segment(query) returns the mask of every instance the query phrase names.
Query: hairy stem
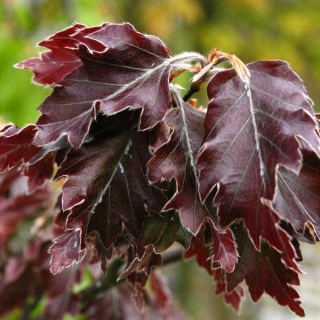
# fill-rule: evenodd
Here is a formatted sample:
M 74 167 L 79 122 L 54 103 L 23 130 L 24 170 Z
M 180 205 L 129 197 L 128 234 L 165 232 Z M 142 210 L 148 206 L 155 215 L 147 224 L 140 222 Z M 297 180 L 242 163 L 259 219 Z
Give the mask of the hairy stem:
M 183 101 L 187 102 L 193 95 L 194 94 L 198 92 L 199 92 L 200 88 L 200 87 L 201 86 L 197 87 L 193 85 L 191 85 L 191 86 L 187 92 L 183 97 Z

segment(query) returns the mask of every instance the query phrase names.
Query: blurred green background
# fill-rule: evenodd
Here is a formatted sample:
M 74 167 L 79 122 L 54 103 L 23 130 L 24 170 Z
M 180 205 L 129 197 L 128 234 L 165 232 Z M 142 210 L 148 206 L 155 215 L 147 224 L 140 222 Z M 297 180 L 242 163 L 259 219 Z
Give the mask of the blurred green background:
M 320 111 L 320 1 L 316 0 L 307 1 L 299 0 L 239 0 L 219 1 L 209 0 L 116 0 L 112 1 L 92 0 L 1 0 L 0 7 L 0 114 L 6 121 L 13 122 L 20 126 L 35 122 L 39 114 L 36 109 L 52 89 L 34 85 L 30 81 L 32 74 L 27 70 L 20 70 L 12 67 L 16 63 L 36 55 L 44 49 L 36 47 L 36 43 L 75 22 L 83 23 L 89 26 L 97 25 L 107 21 L 114 22 L 131 22 L 138 31 L 159 36 L 174 54 L 184 51 L 197 51 L 204 54 L 214 48 L 218 48 L 222 51 L 235 54 L 246 63 L 263 59 L 280 59 L 288 61 L 293 69 L 301 76 L 309 94 Z M 205 271 L 197 269 L 193 260 L 183 264 L 177 264 L 163 269 L 169 275 L 169 283 L 182 308 L 190 314 L 192 319 L 269 319 L 268 312 L 272 312 L 274 319 L 296 319 L 294 315 L 279 306 L 268 297 L 263 299 L 255 307 L 247 297 L 242 313 L 239 317 L 222 303 L 223 299 L 214 295 L 214 286 Z M 307 280 L 308 286 L 303 297 L 303 288 L 299 289 L 307 311 L 307 319 L 314 319 L 315 314 L 320 314 L 316 292 L 315 282 L 302 275 L 302 284 Z M 311 258 L 309 264 L 315 263 L 313 258 L 317 251 L 309 251 L 309 247 L 305 249 Z M 319 274 L 318 261 L 310 272 Z M 202 95 L 199 100 L 204 104 Z M 307 263 L 302 269 L 309 268 Z M 185 86 L 189 83 L 184 78 Z
M 37 55 L 42 48 L 37 48 L 36 43 L 77 21 L 92 26 L 108 21 L 113 22 L 130 22 L 141 32 L 158 35 L 175 54 L 184 51 L 197 51 L 204 54 L 214 48 L 218 48 L 222 51 L 235 54 L 246 63 L 263 59 L 280 59 L 288 61 L 296 72 L 301 76 L 310 95 L 316 104 L 320 106 L 320 0 L 307 1 L 299 0 L 232 0 L 226 1 L 218 0 L 131 0 L 116 0 L 112 1 L 90 0 L 2 0 L 0 10 L 1 29 L 0 34 L 0 113 L 8 121 L 12 121 L 19 125 L 34 122 L 39 115 L 35 110 L 41 103 L 50 90 L 30 84 L 31 73 L 27 70 L 19 70 L 12 67 L 15 63 Z

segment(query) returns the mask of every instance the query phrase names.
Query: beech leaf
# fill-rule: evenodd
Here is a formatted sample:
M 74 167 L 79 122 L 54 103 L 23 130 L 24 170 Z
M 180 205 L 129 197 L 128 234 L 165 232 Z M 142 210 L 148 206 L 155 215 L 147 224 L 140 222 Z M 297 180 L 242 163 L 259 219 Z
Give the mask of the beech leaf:
M 105 46 L 101 43 L 90 38 L 86 37 L 99 28 L 99 27 L 88 28 L 82 24 L 76 24 L 68 28 L 55 34 L 47 39 L 40 42 L 39 46 L 45 47 L 52 50 L 41 54 L 40 58 L 32 58 L 16 64 L 16 67 L 21 68 L 28 68 L 34 72 L 34 76 L 33 81 L 43 85 L 52 85 L 57 82 L 62 80 L 67 75 L 83 64 L 76 53 L 80 45 L 84 45 L 89 46 L 92 51 L 101 52 L 105 51 Z
M 136 271 L 144 271 L 145 274 L 149 275 L 151 270 L 152 265 L 153 266 L 157 266 L 161 265 L 162 261 L 162 259 L 161 255 L 157 254 L 154 250 L 152 245 L 148 245 L 145 249 L 143 254 L 141 258 L 137 257 L 135 257 L 128 267 L 125 270 L 119 277 L 118 280 L 119 280 L 126 277 L 132 273 Z
M 241 308 L 241 304 L 245 294 L 243 287 L 239 284 L 235 289 L 230 292 L 228 292 L 227 287 L 226 277 L 224 271 L 223 273 L 223 269 L 219 268 L 214 270 L 213 273 L 214 280 L 217 282 L 217 286 L 216 293 L 219 294 L 224 294 L 224 296 L 225 302 L 229 304 L 239 313 Z
M 34 140 L 37 133 L 37 127 L 34 125 L 30 125 L 22 129 L 19 128 L 14 125 L 8 125 L 0 131 L 0 172 L 2 172 L 13 167 L 18 164 L 21 164 L 21 161 L 28 162 L 40 149 L 33 144 Z
M 66 267 L 70 266 L 76 262 L 80 262 L 84 258 L 85 254 L 85 250 L 81 250 L 80 246 L 81 244 L 81 230 L 75 229 L 70 232 L 67 232 L 62 235 L 54 240 L 54 244 L 50 247 L 49 251 L 52 257 L 51 262 L 51 266 L 50 271 L 51 269 L 52 274 L 56 274 L 62 271 Z
M 292 286 L 299 285 L 299 263 L 302 259 L 299 241 L 314 243 L 320 239 L 320 148 L 319 115 L 313 114 L 312 103 L 299 78 L 284 61 L 259 61 L 246 65 L 234 55 L 212 49 L 206 57 L 191 51 L 174 56 L 159 38 L 137 32 L 130 23 L 107 23 L 91 28 L 77 23 L 39 43 L 50 51 L 15 65 L 33 71 L 35 82 L 52 87 L 53 91 L 37 109 L 42 113 L 36 124 L 21 129 L 10 123 L 0 131 L 0 237 L 4 276 L 0 283 L 0 292 L 9 291 L 9 299 L 0 305 L 2 315 L 20 305 L 26 318 L 37 305 L 43 293 L 46 304 L 42 316 L 61 318 L 66 311 L 76 315 L 82 311 L 90 318 L 157 319 L 183 317 L 175 310 L 163 280 L 151 270 L 181 257 L 181 251 L 164 252 L 176 242 L 183 245 L 185 258 L 195 257 L 199 265 L 207 270 L 216 282 L 216 293 L 223 293 L 226 302 L 239 312 L 244 292 L 241 282 L 245 281 L 253 302 L 266 293 L 301 317 L 305 315 L 298 294 Z M 204 83 L 208 82 L 207 93 L 209 101 L 207 112 L 199 111 L 191 97 Z M 25 221 L 38 231 L 36 242 L 17 248 Z M 75 295 L 71 288 L 85 268 L 95 282 Z M 182 99 L 179 85 L 172 81 L 186 70 L 192 73 L 190 87 Z M 58 195 L 44 184 L 52 175 L 55 169 L 63 192 Z M 218 68 L 218 64 L 227 60 L 233 65 L 231 69 Z M 119 274 L 121 278 L 127 277 L 127 283 L 114 287 Z M 95 264 L 99 259 L 105 275 L 99 274 Z M 29 274 L 36 279 L 32 282 L 24 279 Z M 47 250 L 51 239 L 50 262 Z M 65 273 L 60 271 L 77 263 Z M 53 196 L 59 199 L 53 208 Z M 115 264 L 108 261 L 116 256 Z M 24 251 L 22 260 L 17 254 Z M 28 295 L 33 298 L 29 307 Z M 57 282 L 52 274 L 58 274 Z M 51 276 L 48 268 L 51 263 Z
M 179 211 L 182 224 L 192 232 L 196 233 L 203 222 L 205 217 L 210 215 L 206 208 L 202 203 L 199 196 L 197 183 L 198 175 L 195 165 L 195 159 L 204 134 L 203 125 L 205 114 L 197 110 L 187 103 L 177 99 L 178 107 L 170 110 L 163 121 L 173 129 L 167 142 L 163 143 L 156 151 L 154 156 L 148 164 L 148 176 L 151 182 L 155 182 L 159 180 L 168 180 L 175 179 L 177 186 L 175 194 L 165 206 L 163 210 L 175 209 Z M 158 136 L 161 137 L 161 131 Z
M 205 205 L 201 202 L 198 191 L 198 173 L 195 167 L 195 159 L 203 137 L 203 133 L 202 129 L 204 117 L 204 113 L 197 110 L 177 97 L 175 101 L 177 108 L 172 109 L 167 115 L 164 120 L 173 129 L 168 141 L 156 150 L 154 157 L 150 160 L 148 173 L 149 179 L 153 182 L 163 179 L 169 180 L 175 178 L 177 186 L 176 192 L 167 204 L 165 205 L 164 210 L 175 209 L 179 211 L 182 224 L 192 232 L 197 233 L 204 222 L 205 218 L 210 218 L 210 224 L 212 228 L 212 234 L 214 241 L 214 248 L 213 259 L 220 262 L 223 267 L 229 272 L 232 271 L 237 260 L 237 254 L 230 230 L 219 230 L 215 227 L 212 219 L 216 220 L 216 209 Z
M 219 187 L 213 203 L 218 207 L 219 220 L 222 226 L 228 226 L 236 219 L 243 218 L 256 247 L 260 247 L 260 236 L 271 242 L 277 242 L 274 235 L 278 232 L 272 230 L 279 218 L 267 208 L 266 202 L 273 200 L 276 187 L 276 172 L 278 167 L 283 166 L 298 175 L 301 168 L 302 158 L 300 148 L 300 141 L 305 141 L 315 152 L 319 153 L 319 140 L 316 127 L 316 120 L 305 92 L 300 80 L 284 61 L 259 61 L 248 65 L 251 76 L 249 83 L 242 83 L 232 69 L 220 72 L 212 79 L 208 87 L 208 94 L 210 101 L 205 122 L 205 133 L 204 142 L 200 150 L 198 160 L 200 192 L 202 201 L 206 199 L 215 186 Z
M 81 248 L 84 249 L 84 238 L 87 231 L 101 231 L 100 237 L 107 250 L 115 242 L 122 229 L 123 222 L 127 229 L 137 240 L 142 233 L 144 220 L 148 214 L 148 208 L 157 212 L 161 211 L 167 199 L 159 189 L 150 185 L 146 176 L 146 166 L 151 156 L 149 151 L 148 132 L 137 132 L 136 125 L 140 114 L 134 111 L 125 111 L 108 117 L 101 116 L 94 124 L 87 139 L 80 149 L 70 151 L 56 174 L 56 179 L 66 175 L 67 179 L 63 186 L 62 207 L 64 211 L 71 210 L 66 222 L 66 229 L 81 229 Z M 107 225 L 101 225 L 101 221 L 108 221 Z M 105 215 L 97 217 L 93 215 Z
M 281 254 L 266 242 L 262 241 L 260 252 L 256 249 L 246 231 L 244 225 L 240 223 L 233 226 L 233 229 L 238 247 L 239 257 L 239 261 L 234 271 L 226 275 L 227 287 L 229 292 L 233 291 L 243 280 L 246 280 L 252 300 L 255 302 L 259 300 L 262 294 L 265 292 L 275 299 L 280 305 L 287 306 L 299 316 L 304 316 L 304 311 L 299 300 L 299 294 L 293 289 L 292 285 L 299 285 L 299 281 L 298 274 L 293 270 L 286 267 L 281 261 Z
M 185 257 L 187 258 L 195 256 L 199 265 L 206 269 L 212 276 L 214 268 L 221 267 L 227 272 L 232 272 L 238 259 L 238 255 L 232 233 L 230 230 L 218 230 L 210 219 L 208 219 L 209 223 L 204 223 L 197 234 L 192 239 L 190 247 L 186 250 Z M 208 229 L 210 231 L 208 237 Z
M 308 237 L 308 225 L 311 225 L 318 238 L 320 237 L 320 219 L 319 215 L 320 205 L 320 188 L 319 184 L 320 178 L 320 158 L 311 150 L 306 148 L 302 150 L 303 160 L 302 168 L 298 176 L 284 168 L 280 168 L 278 172 L 278 182 L 276 195 L 272 204 L 268 203 L 279 215 L 282 219 L 290 223 L 298 233 L 303 235 L 307 233 L 307 239 Z
M 153 126 L 162 119 L 165 113 L 171 106 L 171 100 L 169 92 L 169 78 L 173 61 L 169 61 L 170 53 L 161 40 L 153 36 L 144 35 L 136 31 L 131 24 L 115 24 L 107 23 L 98 27 L 88 28 L 82 25 L 76 25 L 53 36 L 40 44 L 50 49 L 52 52 L 42 54 L 42 64 L 40 59 L 26 61 L 17 66 L 22 67 L 27 67 L 36 72 L 36 79 L 41 83 L 51 82 L 55 87 L 53 92 L 38 109 L 42 114 L 37 123 L 39 131 L 35 142 L 41 146 L 57 139 L 63 134 L 67 133 L 71 144 L 77 148 L 81 145 L 99 109 L 107 116 L 128 108 L 135 109 L 142 109 L 140 128 L 145 129 Z M 63 67 L 68 63 L 68 68 Z
M 49 179 L 53 176 L 55 160 L 55 156 L 56 156 L 55 152 L 49 152 L 40 160 L 33 164 L 30 164 L 25 168 L 24 173 L 25 176 L 28 176 L 28 192 L 31 193 L 35 191 L 35 190 L 43 185 L 45 181 Z
M 226 272 L 233 272 L 235 265 L 238 260 L 238 255 L 235 244 L 234 240 L 233 235 L 230 229 L 224 230 L 217 230 L 217 229 L 211 219 L 209 222 L 213 240 L 213 249 L 211 258 L 213 265 L 217 260 L 223 268 L 224 268 Z

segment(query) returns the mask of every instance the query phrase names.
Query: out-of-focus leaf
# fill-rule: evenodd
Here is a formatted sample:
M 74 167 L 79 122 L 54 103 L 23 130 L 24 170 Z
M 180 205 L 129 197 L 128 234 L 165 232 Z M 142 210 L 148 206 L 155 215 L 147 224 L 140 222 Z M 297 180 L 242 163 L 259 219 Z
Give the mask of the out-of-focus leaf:
M 23 195 L 8 199 L 0 197 L 0 240 L 2 244 L 6 243 L 7 239 L 11 235 L 15 232 L 16 228 L 21 221 L 31 216 L 34 216 L 38 213 L 45 210 L 50 203 L 51 199 L 51 192 L 48 187 L 44 187 L 35 192 L 29 195 Z
M 52 200 L 52 190 L 47 186 L 43 186 L 31 194 L 27 194 L 27 179 L 21 175 L 18 169 L 14 168 L 10 171 L 4 172 L 0 174 L 0 241 L 4 248 L 5 248 L 9 237 L 14 234 L 19 223 L 25 219 L 32 217 L 36 218 L 42 212 L 48 209 Z
M 138 311 L 132 298 L 134 292 L 131 285 L 129 283 L 119 284 L 116 288 L 113 288 L 104 294 L 99 296 L 96 300 L 91 303 L 82 310 L 88 320 L 101 319 L 115 320 L 119 319 L 128 320 L 145 320 L 143 319 L 163 320 L 165 315 L 167 319 L 178 320 L 186 320 L 187 318 L 174 304 L 171 299 L 169 304 L 164 308 L 158 297 L 159 289 L 154 293 L 152 292 L 148 295 L 141 298 L 144 299 L 144 312 L 142 313 Z
M 300 170 L 302 160 L 299 143 L 303 138 L 314 151 L 319 152 L 319 140 L 316 130 L 316 121 L 307 96 L 299 78 L 290 69 L 287 64 L 281 61 L 260 61 L 248 65 L 251 75 L 249 84 L 242 83 L 233 70 L 224 71 L 218 74 L 213 78 L 208 87 L 208 95 L 211 100 L 205 122 L 205 136 L 198 160 L 198 167 L 200 171 L 200 193 L 203 200 L 207 198 L 214 186 L 219 186 L 214 202 L 218 209 L 219 220 L 222 226 L 227 226 L 238 218 L 243 218 L 256 247 L 260 248 L 260 237 L 265 238 L 282 251 L 281 245 L 284 235 L 279 235 L 279 230 L 275 226 L 279 218 L 266 207 L 265 202 L 273 199 L 276 187 L 276 171 L 279 166 L 283 166 L 297 174 Z
M 20 307 L 21 308 L 25 307 L 27 303 L 27 299 L 33 297 L 41 292 L 41 284 L 38 278 L 30 276 L 32 273 L 32 264 L 27 262 L 22 259 L 14 257 L 10 257 L 6 263 L 4 273 L 1 278 L 0 283 L 0 292 L 1 296 L 0 305 L 0 315 L 3 316 L 4 315 L 16 307 Z
M 78 314 L 80 307 L 78 301 L 78 296 L 73 291 L 73 286 L 78 282 L 81 271 L 81 265 L 74 265 L 71 267 L 63 270 L 57 274 L 52 274 L 50 271 L 50 259 L 47 252 L 47 246 L 44 246 L 41 251 L 35 268 L 39 274 L 38 276 L 42 283 L 42 287 L 47 296 L 45 303 L 45 307 L 42 316 L 51 319 L 63 319 L 66 313 L 74 315 Z
M 57 275 L 52 275 L 49 270 L 50 266 L 48 252 L 47 254 L 48 245 L 48 241 L 39 238 L 34 242 L 28 243 L 24 248 L 23 256 L 19 257 L 10 257 L 6 262 L 5 269 L 0 281 L 0 291 L 2 298 L 0 301 L 0 315 L 2 316 L 15 307 L 28 310 L 31 301 L 40 302 L 36 301 L 42 298 L 45 291 L 46 299 L 44 309 L 41 315 L 50 319 L 62 320 L 66 313 L 70 313 L 75 314 L 78 308 L 76 295 L 72 291 L 72 286 L 77 279 L 78 273 L 75 267 L 67 269 Z M 25 313 L 27 316 L 31 313 Z

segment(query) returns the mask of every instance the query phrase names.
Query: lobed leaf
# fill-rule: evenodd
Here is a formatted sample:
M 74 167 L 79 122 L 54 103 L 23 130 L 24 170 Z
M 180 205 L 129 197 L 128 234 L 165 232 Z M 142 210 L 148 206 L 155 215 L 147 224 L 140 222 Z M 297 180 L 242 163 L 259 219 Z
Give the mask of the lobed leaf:
M 157 254 L 154 250 L 152 245 L 148 245 L 144 250 L 143 254 L 141 258 L 137 257 L 135 257 L 127 267 L 123 273 L 119 276 L 118 280 L 119 280 L 126 277 L 134 272 L 138 272 L 142 271 L 147 275 L 149 275 L 151 271 L 151 268 L 156 266 L 160 266 L 162 262 L 162 258 L 161 255 Z
M 184 257 L 187 258 L 195 257 L 197 262 L 199 266 L 203 267 L 210 275 L 213 275 L 213 268 L 212 259 L 209 258 L 212 256 L 212 248 L 206 243 L 205 239 L 206 225 L 204 224 L 199 231 L 195 237 L 194 235 L 191 239 L 191 243 L 189 247 L 185 252 Z
M 91 123 L 99 110 L 106 115 L 114 114 L 128 108 L 135 109 L 142 109 L 140 128 L 145 129 L 153 126 L 162 119 L 165 113 L 171 106 L 171 100 L 169 90 L 169 77 L 172 66 L 169 61 L 170 52 L 157 37 L 140 34 L 129 24 L 115 24 L 107 23 L 99 27 L 87 28 L 82 25 L 76 25 L 53 36 L 40 44 L 52 49 L 51 53 L 43 54 L 44 66 L 35 61 L 24 62 L 18 66 L 28 67 L 37 72 L 41 69 L 41 77 L 50 82 L 54 81 L 55 89 L 39 108 L 42 114 L 37 123 L 39 130 L 36 140 L 36 144 L 43 145 L 56 140 L 62 135 L 67 133 L 71 144 L 77 148 L 81 145 L 89 129 Z M 54 60 L 62 60 L 62 71 L 57 70 L 57 64 L 52 68 L 47 64 L 48 56 Z M 69 64 L 69 68 L 64 68 L 70 54 L 73 60 Z
M 245 294 L 243 287 L 239 284 L 235 289 L 228 293 L 227 286 L 226 278 L 225 274 L 221 268 L 218 269 L 215 269 L 213 273 L 214 279 L 217 283 L 217 287 L 216 292 L 218 294 L 224 294 L 224 298 L 226 303 L 230 304 L 234 309 L 235 311 L 240 312 L 242 302 L 244 298 Z
M 232 272 L 238 260 L 238 255 L 233 236 L 231 230 L 221 230 L 217 229 L 212 221 L 208 218 L 208 223 L 204 223 L 197 234 L 192 239 L 190 246 L 185 253 L 185 257 L 187 258 L 195 256 L 199 265 L 207 270 L 210 275 L 212 275 L 214 269 L 221 266 L 226 272 Z
M 81 230 L 75 229 L 69 232 L 65 232 L 61 237 L 54 239 L 54 244 L 50 247 L 49 251 L 51 255 L 51 260 L 50 265 L 51 263 L 50 271 L 54 274 L 60 273 L 64 268 L 72 265 L 76 262 L 80 262 L 84 258 L 85 254 L 85 250 L 81 250 Z
M 52 151 L 53 152 L 48 152 L 42 159 L 36 162 L 25 167 L 24 171 L 24 175 L 28 177 L 28 191 L 29 193 L 33 193 L 36 189 L 40 187 L 44 184 L 46 180 L 50 179 L 53 175 L 55 164 L 56 153 Z
M 227 289 L 227 284 L 225 278 L 225 271 L 230 272 L 234 272 L 235 264 L 238 260 L 237 252 L 234 246 L 233 237 L 228 229 L 226 234 L 219 234 L 213 227 L 212 223 L 209 222 L 207 225 L 203 225 L 196 236 L 192 237 L 190 247 L 185 252 L 185 258 L 195 257 L 198 264 L 206 270 L 214 279 L 217 283 L 217 294 L 223 293 L 227 303 L 231 304 L 234 309 L 238 311 L 240 310 L 242 300 L 244 296 L 243 288 L 239 286 L 230 292 Z M 208 236 L 208 230 L 217 233 L 212 235 Z M 220 251 L 224 252 L 220 260 Z M 228 249 L 228 241 L 230 245 Z M 228 256 L 230 259 L 228 264 Z M 213 244 L 211 243 L 213 238 Z M 208 243 L 206 242 L 210 239 Z
M 8 125 L 1 130 L 0 141 L 0 172 L 2 172 L 24 162 L 28 162 L 39 150 L 40 148 L 34 145 L 34 140 L 37 133 L 37 127 L 34 125 L 30 125 L 22 129 L 19 128 L 14 125 Z
M 175 194 L 171 198 L 166 204 L 163 210 L 176 209 L 180 214 L 181 223 L 192 232 L 197 233 L 203 224 L 206 218 L 210 218 L 210 224 L 214 241 L 214 248 L 213 259 L 220 262 L 223 267 L 228 271 L 232 271 L 237 260 L 237 254 L 231 232 L 216 228 L 212 219 L 216 220 L 216 210 L 202 203 L 199 196 L 198 187 L 198 173 L 195 167 L 195 159 L 203 137 L 203 127 L 204 114 L 186 103 L 177 98 L 175 102 L 177 107 L 169 111 L 164 120 L 167 125 L 172 128 L 172 132 L 167 142 L 161 145 L 156 151 L 154 157 L 148 162 L 148 175 L 151 182 L 164 179 L 168 180 L 175 179 L 177 185 Z
M 248 65 L 248 69 L 234 56 L 213 49 L 206 58 L 194 53 L 184 53 L 174 57 L 160 39 L 137 32 L 132 25 L 107 23 L 92 29 L 78 23 L 39 43 L 50 51 L 16 65 L 33 70 L 35 82 L 54 87 L 53 92 L 39 108 L 42 114 L 36 126 L 30 125 L 22 129 L 9 124 L 0 132 L 0 171 L 15 168 L 0 177 L 0 219 L 3 225 L 0 231 L 1 242 L 6 243 L 20 221 L 48 204 L 44 198 L 49 192 L 43 184 L 52 174 L 55 162 L 59 167 L 55 179 L 66 178 L 56 210 L 60 212 L 55 219 L 57 229 L 49 231 L 58 236 L 49 250 L 51 254 L 51 272 L 55 274 L 84 259 L 101 260 L 102 271 L 106 272 L 108 259 L 115 255 L 127 258 L 127 267 L 119 278 L 126 277 L 133 287 L 122 285 L 103 296 L 95 297 L 85 309 L 89 317 L 128 318 L 142 319 L 141 313 L 132 310 L 131 296 L 141 312 L 145 304 L 151 318 L 180 316 L 169 302 L 169 294 L 160 278 L 151 272 L 150 296 L 144 287 L 152 268 L 161 265 L 161 254 L 176 241 L 185 246 L 185 257 L 195 256 L 199 265 L 205 268 L 217 283 L 217 293 L 223 293 L 226 301 L 239 311 L 244 292 L 240 284 L 245 279 L 253 300 L 257 301 L 263 293 L 267 293 L 300 316 L 304 315 L 298 295 L 292 286 L 299 284 L 297 262 L 302 260 L 298 240 L 313 242 L 319 239 L 319 165 L 320 145 L 318 123 L 301 81 L 285 62 L 279 61 L 259 61 Z M 46 259 L 30 263 L 23 260 L 19 269 L 17 260 L 13 260 L 11 284 L 26 285 L 37 292 L 43 286 L 49 296 L 44 316 L 61 318 L 65 299 L 67 309 L 72 312 L 78 311 L 77 298 L 66 285 L 62 290 L 66 277 L 79 275 L 75 267 L 59 275 L 56 282 L 45 273 Z M 210 81 L 208 87 L 209 107 L 206 115 L 182 100 L 177 89 L 169 84 L 176 75 L 187 69 L 197 72 L 187 96 L 198 90 L 200 85 L 216 72 L 211 67 L 227 58 L 233 63 L 234 69 L 218 72 Z M 5 187 L 6 182 L 16 181 L 19 172 L 28 177 L 29 196 L 22 194 L 18 182 L 14 188 Z M 33 269 L 41 270 L 42 279 L 33 283 L 21 281 L 19 276 Z M 24 291 L 17 299 L 22 304 L 27 303 Z M 198 65 L 184 64 L 192 60 L 198 61 Z M 8 288 L 0 280 L 0 291 Z M 33 255 L 35 260 L 46 245 Z M 9 297 L 13 297 L 16 291 L 9 289 Z M 6 306 L 0 304 L 1 312 L 6 312 Z M 28 179 L 20 176 L 23 186 Z M 94 244 L 97 255 L 91 253 Z
M 102 52 L 106 49 L 103 44 L 88 37 L 93 32 L 100 28 L 100 27 L 87 28 L 84 24 L 76 24 L 68 28 L 55 34 L 47 39 L 40 42 L 38 46 L 46 47 L 52 51 L 42 53 L 39 58 L 32 58 L 16 64 L 16 67 L 21 68 L 29 68 L 34 74 L 33 81 L 39 84 L 46 85 L 52 85 L 64 79 L 66 75 L 67 75 L 82 65 L 81 59 L 77 56 L 77 50 L 79 50 L 80 45 L 88 46 L 93 51 L 98 52 Z
M 281 261 L 281 254 L 277 251 L 265 241 L 261 242 L 260 252 L 255 248 L 243 224 L 234 224 L 233 229 L 237 244 L 238 251 L 240 256 L 239 261 L 234 271 L 226 275 L 227 288 L 230 293 L 245 279 L 248 286 L 251 297 L 254 302 L 258 301 L 262 294 L 265 292 L 275 299 L 281 305 L 286 305 L 299 316 L 304 316 L 304 311 L 299 300 L 299 294 L 293 289 L 292 285 L 299 285 L 299 281 L 298 274 L 293 270 L 286 267 Z
M 279 215 L 282 219 L 290 223 L 299 234 L 309 237 L 308 225 L 310 225 L 315 232 L 318 239 L 320 235 L 320 218 L 319 214 L 320 206 L 320 188 L 319 184 L 320 178 L 320 158 L 311 150 L 306 148 L 302 150 L 303 160 L 302 167 L 298 176 L 284 168 L 280 168 L 278 172 L 278 182 L 276 195 L 271 205 L 269 202 L 269 204 Z
M 218 230 L 215 226 L 211 219 L 209 223 L 212 235 L 213 243 L 213 249 L 211 259 L 213 264 L 218 261 L 223 268 L 227 272 L 231 272 L 233 271 L 238 260 L 238 254 L 233 236 L 233 235 L 230 229 L 224 230 Z
M 123 223 L 131 234 L 138 240 L 142 232 L 144 220 L 149 213 L 148 208 L 159 213 L 167 200 L 159 189 L 150 185 L 146 177 L 146 166 L 151 156 L 149 151 L 148 132 L 137 132 L 136 126 L 139 114 L 132 111 L 125 111 L 109 117 L 101 117 L 94 124 L 86 141 L 80 149 L 70 151 L 56 174 L 56 179 L 66 175 L 67 179 L 63 186 L 62 209 L 71 211 L 67 218 L 66 225 L 67 229 L 81 230 L 81 244 L 79 248 L 84 248 L 84 238 L 87 232 L 97 231 L 106 249 L 110 247 L 121 233 Z M 108 221 L 105 225 L 100 223 Z
M 202 203 L 199 196 L 197 183 L 198 175 L 195 166 L 195 158 L 202 141 L 203 135 L 203 122 L 205 115 L 187 103 L 178 100 L 178 107 L 170 110 L 164 120 L 167 126 L 171 127 L 172 131 L 168 141 L 162 144 L 156 151 L 154 156 L 148 164 L 148 176 L 150 181 L 154 183 L 159 180 L 168 180 L 175 179 L 177 185 L 175 194 L 171 198 L 169 202 L 165 205 L 164 210 L 175 209 L 179 211 L 182 224 L 192 232 L 196 233 L 203 222 L 205 217 L 210 216 L 210 214 Z M 161 136 L 161 131 L 157 136 Z
M 303 140 L 318 154 L 320 142 L 317 134 L 316 123 L 310 104 L 300 80 L 290 69 L 287 64 L 281 61 L 260 61 L 248 65 L 251 75 L 249 84 L 242 83 L 232 70 L 220 72 L 213 78 L 208 87 L 210 102 L 205 123 L 205 135 L 204 142 L 200 150 L 198 160 L 200 192 L 202 201 L 206 199 L 215 186 L 219 187 L 213 202 L 218 208 L 219 220 L 222 226 L 228 226 L 236 219 L 243 218 L 256 247 L 260 248 L 260 236 L 275 244 L 280 251 L 282 235 L 275 225 L 279 219 L 266 205 L 266 201 L 273 201 L 276 189 L 276 173 L 279 166 L 285 167 L 298 175 L 301 168 L 302 159 L 299 142 Z

